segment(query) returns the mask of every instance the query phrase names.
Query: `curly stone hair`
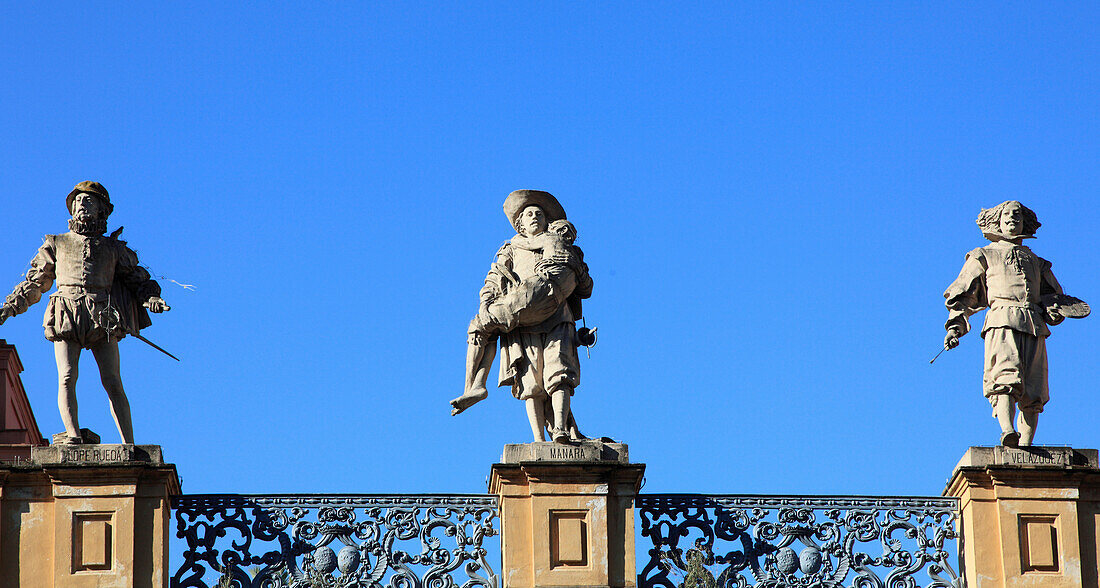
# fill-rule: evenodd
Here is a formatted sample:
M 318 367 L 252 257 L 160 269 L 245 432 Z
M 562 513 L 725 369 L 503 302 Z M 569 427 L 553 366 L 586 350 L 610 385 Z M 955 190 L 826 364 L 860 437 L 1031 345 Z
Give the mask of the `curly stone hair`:
M 565 219 L 561 219 L 553 222 L 548 225 L 548 232 L 554 233 L 560 236 L 563 242 L 568 245 L 572 245 L 575 241 L 577 237 L 577 232 L 575 226 L 569 221 Z
M 1000 232 L 1000 220 L 1004 209 L 1011 204 L 1015 204 L 1019 206 L 1022 212 L 1023 232 L 1026 235 L 1033 235 L 1041 225 L 1033 211 L 1018 201 L 1010 200 L 988 209 L 982 209 L 976 221 L 983 234 L 988 233 L 996 234 Z

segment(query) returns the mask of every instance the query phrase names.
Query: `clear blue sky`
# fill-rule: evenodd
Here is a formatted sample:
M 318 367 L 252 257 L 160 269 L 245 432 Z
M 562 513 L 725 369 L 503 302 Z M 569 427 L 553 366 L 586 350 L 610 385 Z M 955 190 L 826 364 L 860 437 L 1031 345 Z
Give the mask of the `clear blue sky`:
M 1100 8 L 1091 3 L 847 3 L 833 8 L 797 3 L 340 3 L 35 4 L 8 2 L 0 24 L 0 140 L 3 229 L 0 269 L 13 286 L 45 234 L 65 231 L 64 195 L 81 179 L 102 181 L 117 207 L 111 219 L 156 274 L 198 287 L 193 293 L 162 279 L 171 310 L 144 333 L 183 359 L 179 364 L 129 338 L 120 345 L 138 442 L 161 444 L 191 492 L 479 492 L 504 443 L 530 440 L 523 407 L 502 388 L 460 417 L 450 417 L 447 401 L 461 391 L 466 326 L 492 253 L 513 234 L 500 209 L 508 191 L 536 187 L 557 194 L 577 227 L 596 285 L 585 312 L 601 334 L 573 403 L 583 431 L 629 442 L 632 460 L 648 464 L 646 491 L 796 493 L 937 494 L 967 446 L 995 443 L 998 431 L 980 391 L 982 343 L 975 334 L 929 367 L 943 340 L 943 291 L 960 269 L 966 250 L 985 244 L 974 222 L 980 208 L 1017 198 L 1036 210 L 1043 225 L 1032 249 L 1050 260 L 1066 291 L 1100 306 L 1096 235 L 1100 206 Z M 1040 423 L 1039 442 L 1099 448 L 1100 316 L 1057 326 L 1049 341 L 1051 401 Z M 60 430 L 52 346 L 41 337 L 42 303 L 0 327 L 0 336 L 18 346 L 30 399 L 45 436 Z M 79 391 L 82 425 L 117 439 L 91 356 L 85 355 Z

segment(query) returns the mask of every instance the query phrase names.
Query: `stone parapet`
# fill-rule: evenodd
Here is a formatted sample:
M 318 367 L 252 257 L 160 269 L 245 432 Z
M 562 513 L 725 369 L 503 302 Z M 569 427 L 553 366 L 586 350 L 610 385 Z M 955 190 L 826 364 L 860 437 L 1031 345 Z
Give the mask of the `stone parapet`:
M 969 588 L 1097 588 L 1100 535 L 1100 473 L 1096 450 L 1061 447 L 1010 448 L 999 447 L 970 447 L 956 468 L 943 494 L 960 498 L 961 551 L 964 574 Z
M 180 484 L 174 465 L 162 463 L 160 446 L 108 445 L 35 447 L 30 461 L 0 466 L 0 588 L 114 588 L 133 587 L 168 588 L 167 562 L 171 497 L 180 494 Z
M 569 445 L 537 443 L 506 447 L 504 457 L 512 462 L 492 465 L 489 490 L 499 498 L 504 588 L 588 587 L 623 588 L 636 586 L 633 504 L 642 480 L 645 465 L 626 463 L 626 445 L 587 441 Z

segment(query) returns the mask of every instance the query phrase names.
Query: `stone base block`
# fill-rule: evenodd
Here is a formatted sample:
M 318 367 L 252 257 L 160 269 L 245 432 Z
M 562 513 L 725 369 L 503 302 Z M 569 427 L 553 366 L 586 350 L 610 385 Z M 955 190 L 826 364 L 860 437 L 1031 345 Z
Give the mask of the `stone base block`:
M 633 587 L 636 583 L 633 506 L 644 472 L 645 465 L 626 463 L 626 445 L 591 441 L 568 446 L 540 443 L 505 446 L 504 463 L 492 466 L 489 489 L 499 497 L 504 578 L 504 588 L 586 587 L 619 588 Z
M 171 497 L 180 493 L 180 486 L 174 465 L 163 463 L 160 446 L 108 445 L 65 445 L 33 448 L 30 461 L 0 466 L 0 588 L 134 588 L 167 588 L 169 579 L 167 563 Z
M 137 464 L 164 465 L 161 447 L 157 445 L 109 444 L 79 444 L 73 445 L 56 444 L 48 446 L 31 448 L 31 462 L 40 465 L 53 465 L 60 464 L 90 466 L 105 466 L 117 464 Z
M 1098 588 L 1100 550 L 1100 473 L 1097 450 L 1062 447 L 1009 448 L 999 447 L 971 447 L 959 462 L 944 494 L 960 498 L 963 572 L 969 588 Z
M 1015 448 L 1002 446 L 992 447 L 970 447 L 955 467 L 956 472 L 961 468 L 980 468 L 988 466 L 1005 466 L 1017 468 L 1040 467 L 1052 467 L 1061 468 L 1073 466 L 1081 466 L 1095 469 L 1100 467 L 1100 460 L 1096 449 L 1075 449 L 1068 447 L 1043 447 L 1039 446 Z
M 568 444 L 562 444 L 551 442 L 535 442 L 520 444 L 506 444 L 500 461 L 506 464 L 515 464 L 523 462 L 583 462 L 587 463 L 606 462 L 629 463 L 628 450 L 626 444 L 594 440 L 587 440 Z

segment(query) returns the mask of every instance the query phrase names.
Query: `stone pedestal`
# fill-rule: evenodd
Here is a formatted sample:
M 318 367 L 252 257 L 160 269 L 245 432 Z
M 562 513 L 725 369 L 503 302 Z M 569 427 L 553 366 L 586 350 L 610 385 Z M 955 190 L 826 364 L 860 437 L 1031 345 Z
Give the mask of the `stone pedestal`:
M 1097 450 L 1055 447 L 1005 448 L 999 447 L 971 447 L 958 464 L 944 494 L 961 498 L 961 548 L 966 583 L 971 588 L 1097 588 L 1100 535 L 1100 474 Z
M 163 463 L 159 446 L 141 445 L 34 446 L 29 461 L 0 466 L 0 588 L 167 588 L 169 579 L 167 564 L 171 496 L 180 494 L 180 485 L 174 465 Z
M 636 584 L 633 505 L 644 471 L 644 464 L 629 464 L 625 444 L 588 441 L 571 445 L 536 443 L 506 446 L 501 463 L 492 466 L 488 490 L 499 497 L 504 588 L 587 587 L 616 588 L 631 587 Z

